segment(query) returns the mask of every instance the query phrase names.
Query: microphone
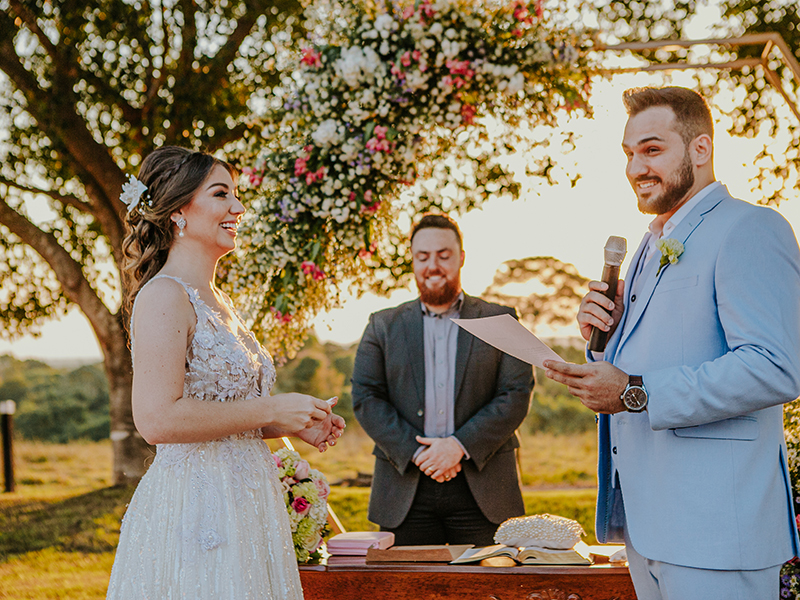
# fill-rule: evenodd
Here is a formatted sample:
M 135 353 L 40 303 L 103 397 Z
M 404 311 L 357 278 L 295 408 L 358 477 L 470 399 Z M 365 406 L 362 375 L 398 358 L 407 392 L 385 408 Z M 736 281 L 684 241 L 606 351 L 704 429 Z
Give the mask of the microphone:
M 627 250 L 627 243 L 624 237 L 610 236 L 608 239 L 604 248 L 604 266 L 601 281 L 606 283 L 608 286 L 607 290 L 602 293 L 613 302 L 615 298 L 621 265 L 625 257 Z M 604 352 L 608 339 L 608 332 L 593 326 L 588 346 L 589 350 L 595 352 Z

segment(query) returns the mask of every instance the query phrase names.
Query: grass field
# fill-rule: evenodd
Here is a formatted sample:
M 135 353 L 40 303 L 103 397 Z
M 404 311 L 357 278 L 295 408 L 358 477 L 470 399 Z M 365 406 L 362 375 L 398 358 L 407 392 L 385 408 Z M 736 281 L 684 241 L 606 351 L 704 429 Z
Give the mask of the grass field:
M 7 600 L 40 600 L 62 598 L 73 600 L 104 599 L 119 532 L 119 523 L 134 488 L 111 486 L 111 442 L 86 443 L 80 442 L 64 445 L 18 442 L 15 447 L 16 492 L 0 495 L 0 598 Z M 594 543 L 593 518 L 596 480 L 594 474 L 596 453 L 593 433 L 571 436 L 536 435 L 524 437 L 521 456 L 526 514 L 548 512 L 574 518 L 582 524 L 587 533 L 585 541 Z M 336 447 L 321 455 L 312 449 L 296 448 L 317 468 L 324 472 L 331 483 L 372 471 L 371 443 L 364 433 L 354 427 L 349 429 Z M 347 530 L 363 530 L 376 528 L 365 519 L 369 488 L 333 486 L 329 501 Z

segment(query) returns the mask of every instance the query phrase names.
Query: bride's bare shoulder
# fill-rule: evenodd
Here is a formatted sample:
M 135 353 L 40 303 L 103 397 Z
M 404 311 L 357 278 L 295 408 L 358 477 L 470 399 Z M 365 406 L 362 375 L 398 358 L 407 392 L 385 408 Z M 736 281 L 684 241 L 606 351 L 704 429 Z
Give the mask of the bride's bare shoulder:
M 134 324 L 140 323 L 144 318 L 146 321 L 165 322 L 173 323 L 183 321 L 190 323 L 194 321 L 194 310 L 187 291 L 181 283 L 173 279 L 161 277 L 148 282 L 137 295 L 134 316 Z

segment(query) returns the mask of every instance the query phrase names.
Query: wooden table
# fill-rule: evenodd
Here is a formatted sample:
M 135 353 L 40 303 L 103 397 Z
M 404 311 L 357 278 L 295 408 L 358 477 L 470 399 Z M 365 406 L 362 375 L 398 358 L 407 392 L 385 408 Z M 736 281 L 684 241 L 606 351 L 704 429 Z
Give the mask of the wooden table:
M 635 600 L 636 596 L 627 568 L 607 565 L 583 566 L 495 566 L 509 564 L 501 559 L 490 559 L 478 565 L 451 565 L 444 563 L 367 563 L 363 557 L 330 557 L 326 564 L 300 566 L 300 574 L 306 600 L 452 600 Z

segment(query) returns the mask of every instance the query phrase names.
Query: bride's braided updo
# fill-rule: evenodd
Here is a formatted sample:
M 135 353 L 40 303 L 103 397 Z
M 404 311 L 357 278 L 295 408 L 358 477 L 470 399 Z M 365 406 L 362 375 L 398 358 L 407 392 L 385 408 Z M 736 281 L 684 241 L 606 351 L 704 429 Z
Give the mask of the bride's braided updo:
M 136 208 L 128 212 L 126 219 L 128 233 L 123 241 L 124 266 L 123 275 L 125 294 L 124 303 L 128 315 L 135 295 L 165 264 L 175 236 L 175 226 L 169 217 L 190 202 L 215 165 L 220 165 L 226 168 L 235 179 L 235 170 L 231 165 L 205 152 L 194 152 L 177 146 L 166 146 L 157 149 L 147 156 L 141 166 L 137 178 L 147 189 Z

